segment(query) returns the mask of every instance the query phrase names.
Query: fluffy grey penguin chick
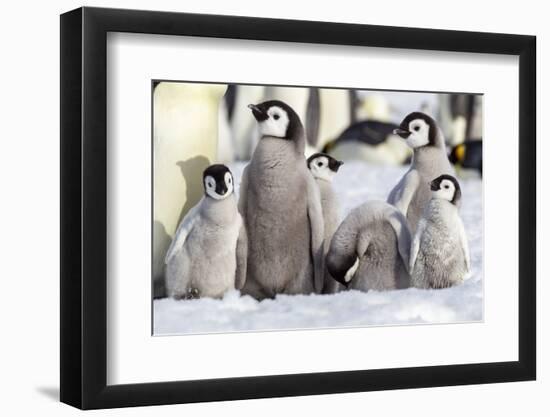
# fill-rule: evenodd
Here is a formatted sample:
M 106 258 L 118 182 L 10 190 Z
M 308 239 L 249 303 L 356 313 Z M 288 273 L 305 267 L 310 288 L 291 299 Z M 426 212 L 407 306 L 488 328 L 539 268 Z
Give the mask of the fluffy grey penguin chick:
M 247 239 L 244 223 L 238 210 L 237 202 L 234 192 L 234 180 L 231 172 L 225 165 L 217 164 L 208 167 L 203 173 L 204 197 L 189 211 L 180 224 L 165 257 L 166 269 L 166 284 L 168 296 L 176 298 L 193 298 L 206 297 L 221 298 L 225 292 L 234 288 L 241 289 L 244 284 L 246 273 Z
M 413 286 L 420 288 L 445 288 L 461 283 L 470 270 L 470 261 L 468 244 L 463 224 L 459 216 L 458 210 L 461 198 L 461 190 L 458 181 L 450 175 L 442 175 L 431 182 L 432 197 L 425 209 L 412 242 L 409 267 Z
M 454 175 L 454 171 L 448 159 L 443 135 L 436 123 L 430 116 L 420 112 L 414 112 L 405 117 L 400 126 L 393 132 L 406 140 L 407 145 L 413 149 L 413 155 L 410 168 L 390 193 L 387 201 L 399 209 L 407 218 L 411 232 L 414 233 L 425 206 L 431 197 L 429 184 L 431 180 L 442 174 Z
M 339 205 L 332 184 L 333 179 L 343 162 L 339 161 L 327 154 L 321 153 L 315 153 L 307 159 L 308 167 L 312 174 L 319 188 L 324 222 L 324 257 L 328 253 L 331 239 L 339 224 Z M 323 293 L 328 294 L 335 293 L 345 288 L 331 277 L 325 267 Z
M 409 255 L 411 236 L 405 217 L 394 207 L 387 203 L 380 201 L 369 201 L 351 211 L 336 231 L 332 239 L 326 261 L 328 270 L 333 278 L 348 288 L 364 291 L 398 289 L 408 287 L 410 282 L 408 271 Z
M 305 294 L 322 291 L 323 282 L 323 250 L 324 224 L 319 191 L 314 179 L 307 167 L 304 155 L 305 141 L 303 125 L 294 110 L 284 102 L 273 100 L 249 107 L 257 121 L 261 137 L 250 162 L 243 173 L 240 195 L 239 208 L 245 221 L 249 240 L 247 279 L 242 292 L 258 299 L 271 298 L 280 293 L 289 294 Z

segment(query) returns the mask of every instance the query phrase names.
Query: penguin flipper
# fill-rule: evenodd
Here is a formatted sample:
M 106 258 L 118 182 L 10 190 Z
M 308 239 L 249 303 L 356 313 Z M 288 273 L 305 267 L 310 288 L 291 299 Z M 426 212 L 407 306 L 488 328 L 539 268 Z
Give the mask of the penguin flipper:
M 248 187 L 248 178 L 249 164 L 244 169 L 241 178 L 241 182 L 239 192 L 238 209 L 244 221 L 246 218 L 247 197 Z
M 410 170 L 400 181 L 391 192 L 388 198 L 388 203 L 394 205 L 405 217 L 407 214 L 408 208 L 420 181 L 419 174 L 414 170 Z
M 201 204 L 203 200 L 202 199 L 187 213 L 175 232 L 174 237 L 170 246 L 167 251 L 165 258 L 165 264 L 167 264 L 174 255 L 181 250 L 184 245 L 188 235 L 192 230 L 199 214 Z
M 412 274 L 415 265 L 419 250 L 420 245 L 420 241 L 424 232 L 426 225 L 425 219 L 421 218 L 417 226 L 417 229 L 415 234 L 411 245 L 409 263 L 408 262 L 409 269 L 409 273 Z
M 396 210 L 392 207 L 390 211 L 387 213 L 387 217 L 388 221 L 394 230 L 396 236 L 398 247 L 398 251 L 404 263 L 404 265 L 409 266 L 409 262 L 411 245 L 411 235 L 409 227 L 406 219 L 402 213 Z
M 311 257 L 313 260 L 313 280 L 314 288 L 316 293 L 321 293 L 323 288 L 324 280 L 324 221 L 321 202 L 320 192 L 317 183 L 309 170 L 307 170 L 306 175 L 307 194 L 308 202 L 307 206 L 311 237 Z
M 462 223 L 463 222 L 460 222 L 459 227 L 459 237 L 464 258 L 466 266 L 467 271 L 469 274 L 471 268 L 470 257 L 468 242 L 464 227 Z
M 247 263 L 248 241 L 247 236 L 246 229 L 242 220 L 241 221 L 241 225 L 237 242 L 236 251 L 236 266 L 235 288 L 239 290 L 243 288 L 246 280 L 247 267 Z

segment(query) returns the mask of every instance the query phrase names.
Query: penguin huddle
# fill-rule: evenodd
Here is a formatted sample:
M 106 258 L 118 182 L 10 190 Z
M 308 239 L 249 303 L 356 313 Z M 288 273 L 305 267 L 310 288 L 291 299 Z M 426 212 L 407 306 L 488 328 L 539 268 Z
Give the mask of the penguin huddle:
M 280 100 L 272 100 L 248 106 L 258 126 L 260 139 L 242 176 L 238 202 L 235 196 L 233 175 L 225 165 L 212 165 L 203 172 L 204 198 L 183 218 L 165 258 L 167 291 L 169 296 L 180 299 L 207 297 L 220 298 L 230 289 L 236 289 L 259 300 L 273 298 L 278 294 L 330 294 L 349 289 L 364 291 L 400 289 L 412 286 L 420 288 L 445 288 L 461 283 L 470 270 L 469 250 L 463 224 L 458 213 L 461 197 L 461 189 L 447 156 L 443 134 L 432 118 L 421 112 L 410 113 L 394 131 L 413 151 L 410 168 L 389 194 L 387 201 L 368 201 L 352 210 L 340 223 L 338 203 L 332 181 L 343 163 L 324 153 L 313 154 L 306 160 L 304 153 L 306 145 L 305 131 L 299 116 L 290 106 Z

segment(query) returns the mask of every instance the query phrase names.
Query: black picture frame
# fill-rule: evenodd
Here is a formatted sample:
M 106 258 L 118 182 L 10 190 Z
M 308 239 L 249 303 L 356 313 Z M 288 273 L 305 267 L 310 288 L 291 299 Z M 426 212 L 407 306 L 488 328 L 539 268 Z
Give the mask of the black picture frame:
M 61 295 L 61 379 L 61 401 L 79 408 L 87 409 L 338 393 L 532 380 L 536 378 L 536 47 L 535 36 L 302 21 L 83 7 L 61 15 Z M 108 32 L 121 32 L 327 44 L 514 55 L 519 57 L 519 272 L 519 361 L 404 368 L 248 377 L 107 386 L 107 310 L 107 180 L 106 41 Z

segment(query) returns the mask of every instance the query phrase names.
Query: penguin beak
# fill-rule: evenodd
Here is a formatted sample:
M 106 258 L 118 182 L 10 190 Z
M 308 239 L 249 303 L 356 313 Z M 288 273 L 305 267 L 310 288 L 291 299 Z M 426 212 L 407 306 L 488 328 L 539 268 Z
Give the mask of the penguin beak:
M 225 195 L 228 190 L 227 185 L 226 187 L 225 183 L 216 183 L 216 185 L 215 190 L 218 195 L 223 196 Z
M 261 109 L 256 105 L 250 103 L 247 107 L 252 110 L 252 113 L 256 120 L 259 122 L 266 120 L 268 117 L 267 113 Z
M 400 128 L 398 128 L 393 130 L 393 134 L 397 135 L 403 138 L 403 139 L 407 139 L 410 135 L 412 133 L 408 130 Z
M 338 171 L 341 165 L 345 164 L 344 163 L 343 161 L 333 160 L 332 159 L 329 163 L 329 168 L 335 172 L 339 172 Z
M 430 182 L 430 187 L 431 191 L 435 191 L 439 190 L 439 184 L 434 180 Z

